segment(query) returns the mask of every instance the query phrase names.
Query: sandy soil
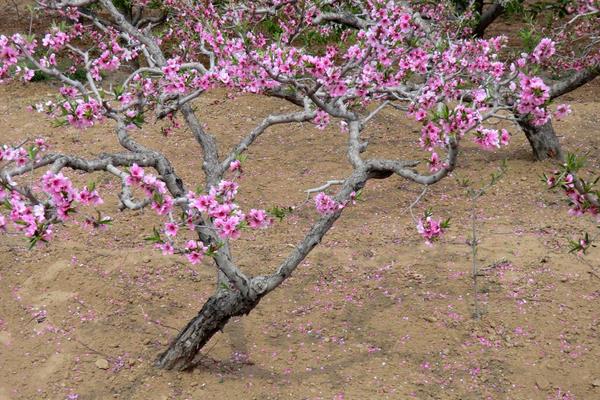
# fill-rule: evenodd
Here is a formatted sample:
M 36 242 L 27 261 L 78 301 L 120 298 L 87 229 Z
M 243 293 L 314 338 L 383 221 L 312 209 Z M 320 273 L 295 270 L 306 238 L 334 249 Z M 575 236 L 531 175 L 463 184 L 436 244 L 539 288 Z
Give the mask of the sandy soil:
M 156 371 L 150 364 L 178 330 L 196 313 L 213 289 L 214 269 L 208 264 L 192 268 L 181 259 L 164 257 L 147 247 L 142 239 L 159 223 L 152 211 L 118 213 L 114 196 L 115 181 L 104 173 L 94 175 L 108 201 L 101 209 L 116 220 L 107 231 L 91 233 L 79 226 L 62 227 L 52 245 L 29 252 L 21 236 L 0 237 L 0 399 L 62 399 L 77 393 L 81 399 L 581 399 L 600 398 L 600 307 L 600 252 L 595 248 L 584 258 L 568 254 L 568 239 L 595 227 L 590 220 L 569 218 L 561 195 L 547 191 L 538 177 L 552 168 L 551 162 L 533 163 L 524 135 L 516 133 L 510 147 L 490 154 L 466 144 L 456 176 L 471 179 L 477 187 L 507 158 L 508 173 L 477 205 L 476 215 L 481 244 L 477 261 L 482 270 L 479 281 L 483 318 L 474 320 L 469 238 L 471 208 L 463 191 L 452 177 L 433 187 L 416 212 L 432 207 L 437 215 L 452 217 L 452 227 L 443 241 L 430 249 L 418 238 L 407 207 L 420 193 L 420 188 L 398 178 L 368 183 L 363 202 L 350 208 L 289 281 L 262 302 L 252 314 L 233 321 L 205 347 L 206 364 L 188 373 Z M 342 136 L 335 127 L 322 132 L 307 124 L 275 128 L 263 136 L 249 154 L 239 200 L 246 206 L 299 205 L 298 211 L 272 229 L 242 236 L 233 246 L 238 262 L 250 275 L 273 270 L 316 216 L 311 206 L 304 206 L 304 190 L 347 173 Z M 52 127 L 44 117 L 26 110 L 26 106 L 55 91 L 47 84 L 0 86 L 0 143 L 16 143 L 23 137 L 46 136 L 56 151 L 91 155 L 117 148 L 109 125 L 85 131 Z M 197 101 L 199 112 L 225 150 L 269 112 L 290 108 L 285 103 L 248 96 L 223 102 L 221 94 L 212 94 Z M 589 171 L 600 171 L 600 84 L 598 80 L 563 99 L 573 105 L 574 115 L 556 125 L 565 149 L 587 155 Z M 200 152 L 185 128 L 165 139 L 156 125 L 135 135 L 141 142 L 164 150 L 191 188 L 201 183 Z M 389 113 L 382 113 L 371 130 L 371 154 L 410 156 L 418 137 L 413 126 Z M 85 183 L 90 178 L 71 174 L 75 181 Z

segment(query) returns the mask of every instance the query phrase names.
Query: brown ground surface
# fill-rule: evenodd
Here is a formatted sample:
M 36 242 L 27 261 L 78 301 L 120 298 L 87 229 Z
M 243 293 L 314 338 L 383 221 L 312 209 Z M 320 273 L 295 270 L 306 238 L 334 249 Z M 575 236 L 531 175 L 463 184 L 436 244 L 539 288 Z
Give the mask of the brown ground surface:
M 469 234 L 471 209 L 462 190 L 451 177 L 433 188 L 417 209 L 418 213 L 431 206 L 439 216 L 452 216 L 452 226 L 444 240 L 430 249 L 419 240 L 406 207 L 419 195 L 421 189 L 398 178 L 368 183 L 364 201 L 350 208 L 289 281 L 268 297 L 249 316 L 233 321 L 205 347 L 206 364 L 188 373 L 157 371 L 150 365 L 171 337 L 192 317 L 212 291 L 214 270 L 207 264 L 192 268 L 177 258 L 165 258 L 144 245 L 143 238 L 159 222 L 151 211 L 118 213 L 114 196 L 115 182 L 105 174 L 95 175 L 108 201 L 102 209 L 116 220 L 108 231 L 92 233 L 76 226 L 60 229 L 53 244 L 28 252 L 21 236 L 0 237 L 0 399 L 63 399 L 77 393 L 80 399 L 568 399 L 600 399 L 600 251 L 593 249 L 584 259 L 568 254 L 568 239 L 594 227 L 590 219 L 569 219 L 562 197 L 545 189 L 538 176 L 552 168 L 550 163 L 533 163 L 524 135 L 516 134 L 510 147 L 490 154 L 468 144 L 463 151 L 457 175 L 481 185 L 505 157 L 508 161 L 508 174 L 477 204 L 477 226 L 482 239 L 477 260 L 483 271 L 479 281 L 484 314 L 480 321 L 472 319 L 473 303 L 470 250 L 465 242 Z M 273 129 L 263 136 L 249 154 L 239 200 L 246 206 L 299 205 L 305 201 L 303 190 L 346 174 L 343 137 L 335 127 L 322 132 L 307 124 Z M 55 91 L 42 82 L 31 86 L 0 85 L 0 143 L 16 143 L 23 137 L 46 136 L 56 150 L 90 155 L 116 148 L 109 125 L 83 132 L 68 128 L 54 128 L 40 115 L 26 111 L 26 106 Z M 316 215 L 306 206 L 270 230 L 245 235 L 233 245 L 238 262 L 251 275 L 275 269 Z M 571 103 L 575 114 L 557 125 L 565 149 L 587 155 L 589 170 L 600 171 L 600 82 L 596 81 L 563 99 Z M 251 97 L 222 101 L 222 95 L 212 94 L 197 101 L 200 113 L 226 149 L 268 112 L 289 107 L 282 102 Z M 201 183 L 199 151 L 185 129 L 166 139 L 155 125 L 136 136 L 146 144 L 164 150 L 191 187 Z M 373 125 L 370 153 L 408 155 L 417 138 L 413 127 L 385 112 Z M 97 367 L 98 360 L 108 360 L 108 370 Z M 79 183 L 89 178 L 70 174 Z M 44 319 L 36 317 L 41 309 L 48 313 Z

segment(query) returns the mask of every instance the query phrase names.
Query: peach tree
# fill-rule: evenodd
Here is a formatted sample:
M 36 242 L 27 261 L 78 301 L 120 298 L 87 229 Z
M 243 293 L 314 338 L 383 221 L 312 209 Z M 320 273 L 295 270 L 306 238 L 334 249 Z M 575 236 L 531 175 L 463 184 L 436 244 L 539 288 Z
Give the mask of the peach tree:
M 37 5 L 57 22 L 40 35 L 0 35 L 0 81 L 30 81 L 41 74 L 61 83 L 55 99 L 35 107 L 60 125 L 67 124 L 83 130 L 100 124 L 114 133 L 109 138 L 123 147 L 120 152 L 99 154 L 92 158 L 49 151 L 45 140 L 24 140 L 0 148 L 0 229 L 26 236 L 32 248 L 52 240 L 54 230 L 80 216 L 79 208 L 101 205 L 102 195 L 93 185 L 77 188 L 68 176 L 70 171 L 110 173 L 120 183 L 119 201 L 123 210 L 152 209 L 161 220 L 161 225 L 147 235 L 158 252 L 215 267 L 216 280 L 214 293 L 155 361 L 158 368 L 183 370 L 194 366 L 201 349 L 232 317 L 250 313 L 266 295 L 281 285 L 297 268 L 347 208 L 352 206 L 369 180 L 398 176 L 427 188 L 448 176 L 457 166 L 462 141 L 471 139 L 486 151 L 509 144 L 511 133 L 488 123 L 512 118 L 515 107 L 535 124 L 548 122 L 549 87 L 534 72 L 550 55 L 542 42 L 529 54 L 504 61 L 505 37 L 478 39 L 465 36 L 441 6 L 392 0 L 345 1 L 323 0 L 218 1 L 164 0 L 49 0 Z M 242 209 L 236 202 L 245 153 L 271 126 L 304 122 L 323 128 L 335 121 L 347 139 L 346 153 L 351 173 L 313 189 L 315 209 L 314 222 L 280 265 L 274 265 L 270 274 L 250 277 L 234 260 L 235 241 L 247 229 L 267 229 L 285 210 Z M 195 99 L 217 89 L 235 95 L 245 93 L 282 98 L 294 105 L 294 112 L 270 114 L 244 135 L 238 143 L 224 152 L 193 106 Z M 420 135 L 414 138 L 415 148 L 428 154 L 425 167 L 413 159 L 368 157 L 370 122 L 384 109 L 393 109 L 421 125 Z M 197 143 L 203 171 L 192 182 L 184 182 L 162 149 L 145 146 L 135 139 L 135 133 L 158 119 L 166 119 L 174 126 L 184 124 Z M 441 236 L 449 224 L 428 213 L 416 219 L 417 231 L 429 245 Z M 85 217 L 84 222 L 92 227 L 106 226 L 111 218 L 98 213 L 97 217 Z

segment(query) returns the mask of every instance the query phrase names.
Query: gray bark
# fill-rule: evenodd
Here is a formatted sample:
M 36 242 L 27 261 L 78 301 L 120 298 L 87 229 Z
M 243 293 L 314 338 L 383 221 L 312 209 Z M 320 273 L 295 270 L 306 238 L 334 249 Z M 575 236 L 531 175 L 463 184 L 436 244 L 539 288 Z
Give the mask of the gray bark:
M 339 208 L 336 212 L 320 217 L 287 258 L 272 275 L 255 277 L 248 280 L 245 286 L 246 290 L 218 290 L 205 304 L 195 318 L 190 321 L 171 343 L 168 349 L 158 357 L 154 365 L 159 368 L 173 370 L 184 370 L 192 368 L 198 363 L 201 349 L 232 317 L 246 315 L 257 306 L 261 298 L 274 290 L 289 277 L 315 246 L 317 246 L 344 210 Z M 362 189 L 369 179 L 384 179 L 394 174 L 424 185 L 435 184 L 454 169 L 458 153 L 458 143 L 451 141 L 447 161 L 447 166 L 437 173 L 428 176 L 420 175 L 412 169 L 418 163 L 414 162 L 403 162 L 396 160 L 360 159 L 359 150 L 351 142 L 357 142 L 360 129 L 350 123 L 352 132 L 353 125 L 357 130 L 355 138 L 351 134 L 349 150 L 356 166 L 352 174 L 344 180 L 343 186 L 335 198 L 340 204 L 348 201 L 352 192 Z
M 499 16 L 503 14 L 504 10 L 504 6 L 498 2 L 494 3 L 483 12 L 483 2 L 481 2 L 482 5 L 480 11 L 479 9 L 480 18 L 477 26 L 475 27 L 474 32 L 475 37 L 483 38 L 485 31 L 489 25 L 491 25 Z
M 258 305 L 260 298 L 252 299 L 244 296 L 238 291 L 220 289 L 206 302 L 196 317 L 192 319 L 171 343 L 168 349 L 157 358 L 155 366 L 162 369 L 176 370 L 180 371 L 195 367 L 200 356 L 199 351 L 217 332 L 222 330 L 230 318 L 247 314 Z
M 532 149 L 534 158 L 538 161 L 541 161 L 549 158 L 558 160 L 562 158 L 562 152 L 560 144 L 551 121 L 541 126 L 536 126 L 525 120 L 519 120 L 519 124 L 526 136 Z
M 345 119 L 348 123 L 349 133 L 347 156 L 353 168 L 352 173 L 344 180 L 341 189 L 333 198 L 341 205 L 347 205 L 353 194 L 363 188 L 369 179 L 382 179 L 396 175 L 423 185 L 435 184 L 454 169 L 458 153 L 458 141 L 453 139 L 449 144 L 445 168 L 431 175 L 421 175 L 415 169 L 417 162 L 394 160 L 363 159 L 361 155 L 369 143 L 361 138 L 362 129 L 374 114 L 363 118 L 348 109 L 347 105 L 340 101 L 318 95 L 320 84 L 309 86 L 294 82 L 295 91 L 274 90 L 272 95 L 284 98 L 305 110 L 294 113 L 269 116 L 232 148 L 227 157 L 220 158 L 216 138 L 206 131 L 189 103 L 196 95 L 173 99 L 178 106 L 169 112 L 180 111 L 201 149 L 206 188 L 216 185 L 222 178 L 232 160 L 250 147 L 269 126 L 283 123 L 309 121 L 315 117 L 314 104 L 334 117 Z M 259 304 L 261 298 L 281 285 L 296 269 L 314 247 L 318 245 L 345 208 L 340 206 L 336 211 L 320 217 L 302 239 L 273 273 L 267 276 L 247 277 L 235 263 L 228 242 L 223 243 L 213 257 L 218 277 L 218 287 L 195 317 L 188 323 L 156 361 L 155 366 L 165 369 L 184 370 L 196 366 L 201 348 L 234 317 L 247 314 Z M 67 168 L 85 171 L 108 171 L 125 181 L 128 175 L 117 167 L 128 166 L 135 162 L 142 166 L 150 166 L 154 168 L 180 206 L 186 208 L 185 187 L 166 157 L 160 152 L 136 142 L 127 130 L 123 110 L 107 108 L 106 116 L 116 121 L 118 142 L 131 153 L 106 155 L 90 160 L 62 155 L 51 155 L 26 167 L 33 169 L 52 164 L 55 172 Z M 111 26 L 120 31 L 122 37 L 142 42 L 149 71 L 158 71 L 166 62 L 166 57 L 152 32 L 132 24 L 131 16 L 124 16 L 110 0 L 64 0 L 66 4 L 83 5 L 98 1 L 111 21 Z M 208 245 L 222 242 L 209 219 L 201 223 L 197 230 L 202 242 Z M 321 16 L 324 20 L 347 24 L 359 28 L 366 26 L 367 22 L 348 14 L 325 13 Z M 124 188 L 121 196 L 124 206 L 133 209 L 143 208 L 149 201 L 135 202 L 128 188 Z M 78 88 L 82 94 L 89 92 L 82 84 L 71 80 L 57 70 L 48 70 L 52 76 Z M 414 17 L 427 33 L 431 27 L 415 13 Z M 101 96 L 88 72 L 88 81 L 100 102 Z M 28 169 L 18 169 L 7 173 L 6 182 L 12 175 L 25 173 Z M 290 84 L 285 80 L 279 82 L 283 85 Z M 145 104 L 140 100 L 139 107 Z
M 596 65 L 595 67 L 591 67 L 577 72 L 565 77 L 551 86 L 550 98 L 553 99 L 570 92 L 578 88 L 595 79 L 600 73 L 600 65 Z

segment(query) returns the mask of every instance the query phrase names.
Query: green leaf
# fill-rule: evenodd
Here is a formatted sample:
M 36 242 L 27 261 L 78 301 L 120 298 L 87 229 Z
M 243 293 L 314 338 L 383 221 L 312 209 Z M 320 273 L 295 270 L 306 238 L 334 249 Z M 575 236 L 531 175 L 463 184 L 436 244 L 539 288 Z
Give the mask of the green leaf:
M 292 207 L 282 208 L 277 206 L 273 206 L 273 207 L 267 210 L 266 210 L 268 214 L 275 218 L 277 218 L 280 222 L 284 219 L 286 215 L 290 214 L 294 211 Z
M 354 199 L 356 201 L 364 201 L 363 197 L 363 193 L 364 193 L 363 189 L 362 189 L 357 192 L 356 193 Z
M 584 157 L 580 157 L 575 154 L 571 153 L 568 153 L 566 158 L 566 162 L 564 166 L 567 172 L 574 173 L 585 166 L 586 162 L 585 158 Z
M 155 191 L 153 193 L 152 199 L 153 197 L 153 201 L 160 205 L 162 205 L 164 201 L 163 197 L 159 192 Z
M 157 229 L 155 226 L 153 229 L 153 235 L 147 237 L 143 239 L 152 243 L 163 243 L 163 241 L 161 238 L 160 233 Z
M 35 146 L 29 146 L 27 149 L 28 155 L 30 159 L 30 160 L 34 161 L 39 151 L 39 149 Z
M 56 118 L 51 123 L 53 127 L 60 127 L 68 125 L 68 122 L 66 118 Z
M 36 235 L 29 239 L 29 243 L 28 250 L 32 250 L 40 239 L 41 239 L 40 236 Z
M 448 229 L 450 226 L 450 222 L 451 218 L 447 218 L 449 219 L 444 220 L 440 225 L 442 229 Z
M 245 154 L 237 154 L 235 158 L 235 160 L 237 160 L 243 163 L 247 160 L 248 156 Z
M 143 124 L 145 123 L 145 121 L 143 113 L 140 112 L 140 113 L 131 118 L 129 118 L 126 120 L 130 123 L 132 123 L 137 127 L 141 129 Z
M 124 92 L 124 87 L 121 85 L 116 85 L 113 89 L 114 96 L 118 99 Z

